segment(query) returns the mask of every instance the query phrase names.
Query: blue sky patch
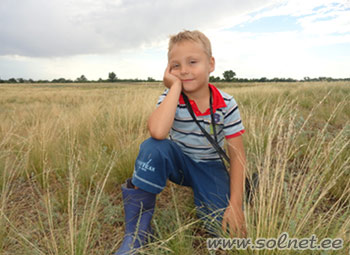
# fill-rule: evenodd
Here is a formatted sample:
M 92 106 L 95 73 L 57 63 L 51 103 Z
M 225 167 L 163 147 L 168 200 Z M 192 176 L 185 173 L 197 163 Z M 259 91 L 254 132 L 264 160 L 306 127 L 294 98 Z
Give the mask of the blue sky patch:
M 250 22 L 249 21 L 231 28 L 230 30 L 233 31 L 243 32 L 260 33 L 266 33 L 281 32 L 301 30 L 301 26 L 297 22 L 298 17 L 294 17 L 285 15 L 283 16 L 278 16 L 264 17 L 260 19 Z
M 346 58 L 350 57 L 350 47 L 349 43 L 339 43 L 330 45 L 315 46 L 308 50 L 310 54 L 328 59 Z

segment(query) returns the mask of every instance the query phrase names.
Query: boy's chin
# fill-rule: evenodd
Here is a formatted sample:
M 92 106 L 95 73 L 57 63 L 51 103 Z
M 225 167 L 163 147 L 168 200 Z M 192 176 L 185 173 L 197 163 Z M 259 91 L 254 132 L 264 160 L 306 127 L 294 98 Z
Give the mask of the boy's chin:
M 206 86 L 200 86 L 192 84 L 187 84 L 189 85 L 183 84 L 182 91 L 186 93 L 191 93 L 196 92 L 200 90 L 204 87 Z
M 185 93 L 191 93 L 196 91 L 196 89 L 189 87 L 185 88 L 187 87 L 183 86 L 182 91 Z

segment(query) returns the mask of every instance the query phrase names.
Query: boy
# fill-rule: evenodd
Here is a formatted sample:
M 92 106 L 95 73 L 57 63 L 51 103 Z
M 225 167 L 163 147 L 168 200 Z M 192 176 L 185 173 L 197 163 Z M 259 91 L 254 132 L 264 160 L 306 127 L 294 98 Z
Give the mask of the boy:
M 243 209 L 243 188 L 245 173 L 245 157 L 242 138 L 244 131 L 237 105 L 233 97 L 219 90 L 209 83 L 209 74 L 215 70 L 215 60 L 212 56 L 210 41 L 204 34 L 198 31 L 184 31 L 170 38 L 168 54 L 168 65 L 165 71 L 163 81 L 167 89 L 160 97 L 156 108 L 149 118 L 148 127 L 151 137 L 141 144 L 132 179 L 128 179 L 122 187 L 125 215 L 125 235 L 121 247 L 116 254 L 130 254 L 145 243 L 148 234 L 152 233 L 150 222 L 154 211 L 156 195 L 162 191 L 168 179 L 178 184 L 192 187 L 198 215 L 215 217 L 225 231 L 229 223 L 231 236 L 236 235 L 242 237 L 246 237 L 246 230 Z M 230 159 L 230 169 L 229 174 L 221 161 L 220 156 L 210 143 L 189 113 L 184 100 L 187 95 L 189 101 L 197 120 L 208 133 L 213 134 L 222 148 L 226 137 Z M 169 133 L 170 139 L 166 139 Z

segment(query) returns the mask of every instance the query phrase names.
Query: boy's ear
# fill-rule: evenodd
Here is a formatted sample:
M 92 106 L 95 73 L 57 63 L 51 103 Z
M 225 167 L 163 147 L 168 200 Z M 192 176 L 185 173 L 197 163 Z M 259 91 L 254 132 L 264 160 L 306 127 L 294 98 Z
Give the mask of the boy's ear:
M 215 58 L 213 57 L 211 57 L 209 61 L 210 69 L 209 68 L 210 72 L 210 73 L 214 71 L 215 69 Z

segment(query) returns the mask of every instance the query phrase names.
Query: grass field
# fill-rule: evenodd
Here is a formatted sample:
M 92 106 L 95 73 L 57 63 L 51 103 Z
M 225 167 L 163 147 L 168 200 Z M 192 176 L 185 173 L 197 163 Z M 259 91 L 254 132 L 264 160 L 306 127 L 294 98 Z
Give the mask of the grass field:
M 146 125 L 147 119 L 164 87 L 160 83 L 137 84 L 46 84 L 0 85 L 0 254 L 110 254 L 119 247 L 123 236 L 123 210 L 119 185 L 131 176 L 140 143 L 149 136 Z M 290 237 L 308 238 L 315 233 L 319 241 L 323 238 L 343 238 L 345 248 L 335 251 L 282 251 L 274 250 L 221 252 L 224 254 L 349 254 L 350 228 L 350 84 L 345 82 L 323 83 L 303 83 L 215 84 L 221 89 L 234 96 L 239 105 L 245 130 L 244 141 L 248 164 L 247 175 L 258 172 L 260 177 L 260 185 L 252 204 L 244 204 L 249 237 L 276 237 L 283 232 L 288 232 Z M 143 249 L 143 254 L 207 254 L 205 237 L 196 218 L 191 189 L 170 183 L 157 198 L 157 205 L 152 224 L 156 232 L 155 241 Z

